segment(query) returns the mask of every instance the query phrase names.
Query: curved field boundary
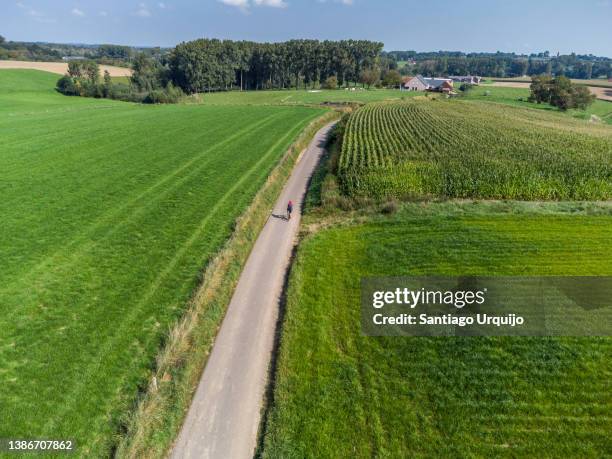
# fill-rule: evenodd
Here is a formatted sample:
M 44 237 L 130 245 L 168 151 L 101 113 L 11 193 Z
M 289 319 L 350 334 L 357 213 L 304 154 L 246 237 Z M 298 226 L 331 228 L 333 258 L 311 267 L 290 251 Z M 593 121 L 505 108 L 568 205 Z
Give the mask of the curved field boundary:
M 68 72 L 68 62 L 45 62 L 23 61 L 0 60 L 0 69 L 26 69 L 39 70 L 62 75 Z M 132 75 L 132 69 L 106 65 L 99 65 L 101 75 L 104 71 L 108 71 L 111 77 L 128 77 Z

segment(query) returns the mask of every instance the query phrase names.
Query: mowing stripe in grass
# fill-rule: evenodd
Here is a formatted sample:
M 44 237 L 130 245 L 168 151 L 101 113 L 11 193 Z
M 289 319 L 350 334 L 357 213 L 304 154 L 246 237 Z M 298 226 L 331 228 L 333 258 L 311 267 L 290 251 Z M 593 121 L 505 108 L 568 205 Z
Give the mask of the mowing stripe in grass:
M 148 382 L 151 367 L 168 329 L 186 308 L 201 270 L 231 234 L 233 221 L 245 210 L 274 163 L 275 153 L 261 159 L 277 140 L 322 110 L 299 108 L 168 106 L 150 107 L 60 96 L 52 91 L 20 93 L 21 81 L 8 97 L 3 92 L 6 81 L 0 71 L 0 135 L 10 143 L 0 155 L 3 230 L 0 234 L 1 285 L 52 256 L 26 283 L 14 284 L 0 293 L 0 327 L 3 331 L 0 337 L 0 404 L 3 416 L 0 438 L 39 433 L 52 417 L 54 434 L 76 438 L 80 455 L 107 456 L 111 453 L 122 418 L 132 410 L 139 386 Z M 251 132 L 219 146 L 218 142 L 275 114 L 279 114 Z M 244 178 L 240 189 L 224 194 L 253 167 L 261 168 Z M 186 245 L 210 210 L 214 211 L 190 246 Z M 61 419 L 55 417 L 63 399 L 72 404 Z M 102 347 L 114 339 L 117 346 Z M 82 392 L 73 391 L 82 382 Z M 220 311 L 210 312 L 217 320 Z M 126 336 L 116 337 L 117 329 Z
M 250 126 L 241 130 L 204 150 L 174 170 L 138 195 L 112 209 L 99 217 L 68 243 L 57 250 L 52 254 L 47 256 L 26 272 L 16 273 L 14 282 L 6 282 L 0 290 L 0 294 L 9 292 L 14 283 L 21 284 L 29 284 L 33 276 L 48 269 L 67 249 L 76 249 L 71 252 L 71 260 L 69 264 L 76 263 L 83 253 L 98 242 L 86 239 L 89 235 L 104 223 L 114 219 L 123 213 L 129 211 L 131 206 L 139 204 L 137 209 L 132 209 L 127 219 L 121 220 L 114 224 L 111 229 L 105 232 L 105 237 L 114 234 L 136 217 L 146 212 L 149 207 L 155 205 L 157 201 L 174 189 L 178 187 L 188 179 L 199 172 L 211 162 L 221 158 L 209 157 L 186 175 L 180 179 L 172 182 L 170 187 L 150 198 L 146 205 L 139 202 L 160 187 L 176 177 L 181 172 L 188 168 L 201 158 L 204 154 L 208 154 L 230 143 L 239 137 L 245 136 L 254 132 L 282 116 L 282 114 L 273 114 Z
M 141 319 L 140 314 L 146 313 L 141 307 L 150 300 L 159 288 L 164 279 L 173 271 L 180 260 L 186 252 L 202 234 L 206 226 L 221 208 L 222 204 L 226 202 L 246 182 L 252 180 L 251 175 L 261 175 L 260 166 L 276 151 L 278 146 L 293 136 L 303 126 L 299 125 L 295 127 L 283 136 L 244 174 L 233 185 L 215 204 L 200 222 L 197 229 L 193 232 L 191 236 L 176 253 L 163 271 L 158 274 L 153 284 L 149 287 L 148 291 L 135 306 L 131 308 L 129 313 L 122 321 L 120 326 L 114 330 L 113 334 L 101 344 L 98 354 L 98 359 L 81 372 L 81 379 L 71 392 L 67 394 L 62 403 L 61 408 L 54 417 L 50 419 L 43 428 L 43 435 L 51 435 L 57 421 L 64 419 L 65 415 L 70 411 L 83 393 L 94 374 L 105 374 L 100 372 L 104 357 L 113 349 L 117 349 L 119 345 L 118 341 L 130 338 L 125 332 L 126 327 Z M 148 341 L 153 339 L 153 335 L 149 335 Z M 106 361 L 107 366 L 113 363 Z M 147 348 L 146 342 L 142 347 Z

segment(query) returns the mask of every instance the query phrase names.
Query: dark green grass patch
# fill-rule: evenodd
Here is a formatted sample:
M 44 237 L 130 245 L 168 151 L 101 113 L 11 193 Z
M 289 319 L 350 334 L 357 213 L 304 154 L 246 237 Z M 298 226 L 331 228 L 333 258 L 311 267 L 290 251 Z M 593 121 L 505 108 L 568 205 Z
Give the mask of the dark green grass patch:
M 303 240 L 291 275 L 274 396 L 264 443 L 264 457 L 602 457 L 609 453 L 610 412 L 611 340 L 607 338 L 435 338 L 364 337 L 360 332 L 360 277 L 365 276 L 404 275 L 611 275 L 612 269 L 609 253 L 612 244 L 611 215 L 569 215 L 553 211 L 541 215 L 511 207 L 515 215 L 496 214 L 488 204 L 482 216 L 474 203 L 457 206 L 441 205 L 441 209 L 415 206 L 388 219 L 379 218 L 373 223 L 324 230 Z
M 323 111 L 300 107 L 248 107 L 148 106 L 61 96 L 52 89 L 55 80 L 40 71 L 0 71 L 0 214 L 3 218 L 0 239 L 0 438 L 75 438 L 82 456 L 107 456 L 113 447 L 122 417 L 133 405 L 139 386 L 146 384 L 155 355 L 173 322 L 180 316 L 198 281 L 199 273 L 232 232 L 234 222 L 251 201 L 282 154 L 307 123 Z

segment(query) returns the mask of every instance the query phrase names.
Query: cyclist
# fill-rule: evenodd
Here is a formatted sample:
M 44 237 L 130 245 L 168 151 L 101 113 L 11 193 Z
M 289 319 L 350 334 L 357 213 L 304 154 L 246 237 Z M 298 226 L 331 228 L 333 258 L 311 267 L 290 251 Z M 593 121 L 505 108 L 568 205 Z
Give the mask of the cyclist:
M 293 211 L 293 203 L 290 199 L 287 205 L 287 219 L 290 220 L 292 211 Z

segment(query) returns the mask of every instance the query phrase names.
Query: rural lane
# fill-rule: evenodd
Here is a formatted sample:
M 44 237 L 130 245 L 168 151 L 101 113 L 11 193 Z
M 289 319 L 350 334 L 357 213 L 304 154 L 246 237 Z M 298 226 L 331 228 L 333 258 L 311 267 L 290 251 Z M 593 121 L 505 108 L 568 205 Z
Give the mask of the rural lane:
M 183 425 L 170 456 L 177 459 L 189 458 L 208 459 L 233 459 L 252 458 L 254 453 L 274 341 L 279 310 L 279 302 L 287 269 L 299 227 L 301 206 L 309 180 L 324 150 L 325 140 L 334 123 L 330 123 L 319 131 L 299 159 L 276 204 L 273 212 L 262 230 L 244 267 Z M 285 214 L 288 200 L 294 201 L 294 214 L 290 221 L 277 217 Z

